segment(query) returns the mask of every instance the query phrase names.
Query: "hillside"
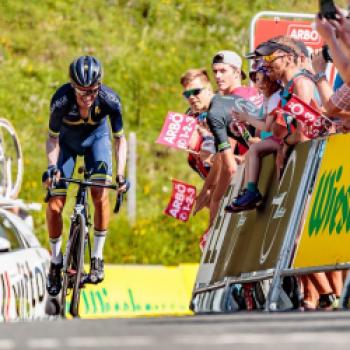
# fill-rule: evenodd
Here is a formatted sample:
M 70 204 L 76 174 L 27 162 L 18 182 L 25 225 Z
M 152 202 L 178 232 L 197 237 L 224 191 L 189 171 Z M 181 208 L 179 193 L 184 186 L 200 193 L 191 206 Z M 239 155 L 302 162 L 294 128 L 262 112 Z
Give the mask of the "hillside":
M 207 223 L 207 212 L 197 216 L 186 225 L 164 216 L 162 212 L 168 200 L 170 187 L 170 179 L 174 177 L 201 186 L 201 181 L 186 166 L 185 156 L 154 144 L 167 111 L 184 111 L 187 105 L 181 96 L 179 77 L 186 69 L 194 67 L 210 67 L 210 58 L 218 49 L 234 49 L 241 53 L 247 52 L 249 23 L 252 15 L 261 10 L 277 10 L 314 13 L 317 9 L 317 1 L 292 0 L 288 2 L 273 0 L 181 0 L 0 0 L 0 116 L 8 118 L 16 127 L 23 147 L 25 160 L 25 174 L 21 197 L 29 201 L 41 202 L 44 196 L 40 181 L 42 172 L 47 166 L 44 146 L 47 132 L 49 101 L 56 88 L 67 81 L 67 66 L 73 58 L 82 54 L 94 54 L 103 62 L 105 73 L 104 83 L 117 91 L 122 99 L 126 132 L 135 131 L 138 137 L 138 221 L 132 228 L 127 224 L 125 207 L 119 217 L 113 216 L 109 239 L 106 252 L 108 262 L 123 263 L 153 263 L 174 264 L 180 262 L 197 261 L 199 257 L 198 240 Z M 40 241 L 47 245 L 44 210 L 34 216 Z M 66 224 L 69 216 L 70 201 L 66 209 Z

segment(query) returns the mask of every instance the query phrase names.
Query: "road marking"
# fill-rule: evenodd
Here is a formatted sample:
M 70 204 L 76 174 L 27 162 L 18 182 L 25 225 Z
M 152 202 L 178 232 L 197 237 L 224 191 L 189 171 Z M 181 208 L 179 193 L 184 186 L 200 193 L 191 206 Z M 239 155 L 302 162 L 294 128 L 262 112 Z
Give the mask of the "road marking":
M 1 339 L 0 342 L 0 349 L 14 349 L 16 345 L 15 344 L 12 340 L 8 339 Z
M 155 338 L 146 336 L 126 336 L 122 337 L 73 337 L 66 340 L 67 347 L 80 348 L 93 348 L 116 347 L 132 347 L 139 346 L 139 347 L 151 345 L 155 343 Z
M 59 348 L 60 346 L 60 341 L 59 339 L 51 338 L 37 338 L 33 339 L 29 339 L 27 342 L 27 346 L 30 348 L 37 349 L 52 349 Z
M 231 333 L 207 336 L 189 335 L 174 337 L 172 342 L 176 344 L 187 345 L 218 345 L 241 344 L 348 344 L 350 341 L 350 335 L 346 333 L 342 334 L 333 332 L 315 333 L 310 333 L 298 332 L 300 333 L 282 334 L 273 334 L 275 335 L 267 334 L 233 334 Z

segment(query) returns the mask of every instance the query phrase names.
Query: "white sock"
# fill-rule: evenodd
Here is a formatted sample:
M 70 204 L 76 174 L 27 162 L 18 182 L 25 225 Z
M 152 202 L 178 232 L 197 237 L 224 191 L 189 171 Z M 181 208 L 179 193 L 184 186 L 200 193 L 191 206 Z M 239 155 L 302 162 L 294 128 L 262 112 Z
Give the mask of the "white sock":
M 62 241 L 61 237 L 57 238 L 51 238 L 49 239 L 50 243 L 52 257 L 51 255 L 51 262 L 55 263 L 53 264 L 58 264 L 62 263 L 63 255 L 62 257 L 61 249 Z
M 95 230 L 94 235 L 94 244 L 93 248 L 92 257 L 103 259 L 103 250 L 105 242 L 107 231 L 101 231 Z

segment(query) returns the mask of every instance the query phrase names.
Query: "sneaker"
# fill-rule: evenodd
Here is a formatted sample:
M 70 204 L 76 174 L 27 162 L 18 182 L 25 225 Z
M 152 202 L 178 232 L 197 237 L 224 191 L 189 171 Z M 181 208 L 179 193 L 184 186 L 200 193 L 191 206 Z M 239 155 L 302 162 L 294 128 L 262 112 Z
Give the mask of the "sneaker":
M 240 190 L 237 196 L 233 199 L 232 204 L 237 204 L 235 203 L 239 202 L 240 198 L 244 196 L 247 191 L 248 191 L 247 188 L 244 188 Z
M 312 301 L 304 300 L 302 300 L 301 303 L 301 305 L 299 309 L 301 311 L 307 312 L 310 311 L 316 311 L 317 307 Z
M 225 211 L 228 212 L 234 212 L 233 210 L 237 203 L 240 199 L 248 190 L 246 188 L 242 188 L 238 193 L 236 197 L 234 197 L 234 198 L 231 204 L 230 204 L 225 207 Z
M 336 298 L 334 294 L 321 294 L 319 298 L 319 303 L 318 307 L 323 310 L 332 310 L 334 307 L 336 303 Z
M 60 292 L 62 285 L 62 278 L 61 274 L 62 264 L 55 264 L 51 262 L 49 272 L 47 279 L 47 283 L 46 287 L 48 292 L 51 296 L 57 296 Z
M 99 258 L 93 257 L 91 260 L 90 278 L 90 283 L 97 284 L 103 281 L 104 277 L 104 262 L 103 260 Z
M 229 205 L 225 207 L 225 212 L 236 213 L 242 211 L 256 208 L 261 202 L 262 200 L 262 196 L 259 191 L 253 192 L 247 190 L 240 196 Z

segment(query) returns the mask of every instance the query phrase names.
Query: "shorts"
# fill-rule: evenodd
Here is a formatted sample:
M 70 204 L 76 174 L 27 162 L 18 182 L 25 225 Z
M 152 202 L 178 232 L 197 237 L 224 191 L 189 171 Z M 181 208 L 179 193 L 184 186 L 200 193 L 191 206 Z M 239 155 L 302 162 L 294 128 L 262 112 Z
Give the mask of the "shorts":
M 109 182 L 112 180 L 112 150 L 110 137 L 109 133 L 94 133 L 83 139 L 78 143 L 76 138 L 73 142 L 68 144 L 69 137 L 60 138 L 60 150 L 57 165 L 62 177 L 70 178 L 73 174 L 77 156 L 84 156 L 84 164 L 87 171 L 92 171 L 91 180 Z M 52 192 L 52 196 L 65 196 L 69 185 L 61 180 Z

